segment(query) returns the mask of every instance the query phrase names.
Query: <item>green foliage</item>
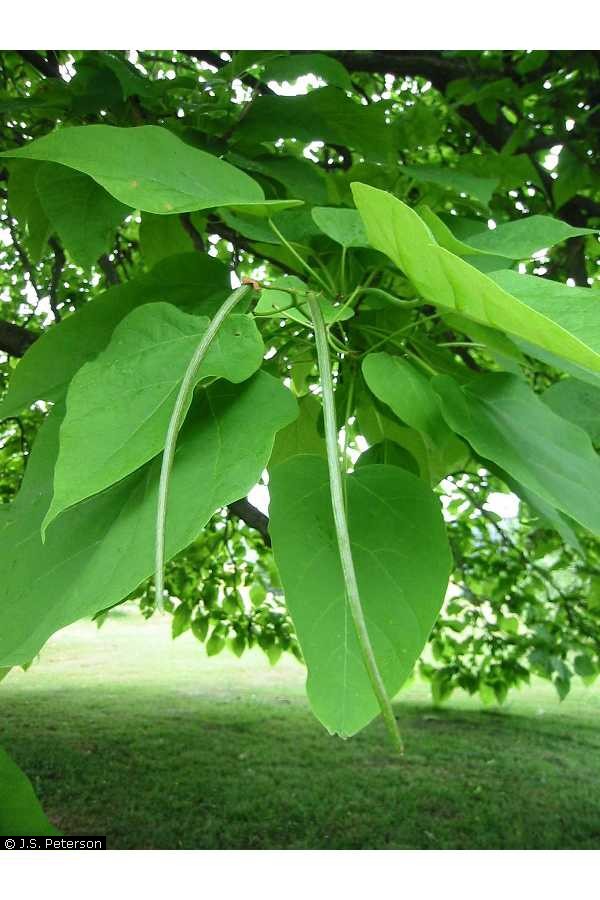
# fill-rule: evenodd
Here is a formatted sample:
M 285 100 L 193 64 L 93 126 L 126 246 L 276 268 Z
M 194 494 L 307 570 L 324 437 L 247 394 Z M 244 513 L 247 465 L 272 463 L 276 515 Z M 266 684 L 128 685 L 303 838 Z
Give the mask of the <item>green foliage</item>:
M 35 185 L 42 206 L 52 230 L 56 232 L 74 262 L 88 269 L 104 254 L 108 253 L 112 246 L 116 229 L 130 211 L 128 207 L 116 200 L 91 178 L 81 172 L 51 163 L 45 163 L 38 168 Z
M 363 727 L 378 709 L 350 619 L 333 523 L 325 458 L 342 461 L 352 550 L 368 632 L 387 691 L 392 696 L 418 663 L 439 703 L 458 686 L 496 703 L 532 673 L 551 679 L 562 699 L 574 674 L 589 682 L 598 672 L 598 480 L 600 332 L 596 262 L 600 214 L 594 98 L 598 61 L 588 53 L 501 51 L 425 55 L 365 51 L 208 53 L 204 66 L 188 51 L 139 53 L 136 65 L 121 52 L 59 51 L 76 72 L 71 79 L 32 76 L 19 52 L 3 52 L 4 94 L 2 215 L 8 234 L 0 275 L 7 323 L 0 323 L 2 384 L 0 453 L 2 585 L 0 589 L 0 667 L 30 662 L 52 632 L 85 615 L 105 618 L 110 608 L 135 595 L 145 615 L 152 615 L 153 542 L 161 454 L 182 377 L 209 325 L 241 278 L 258 283 L 252 299 L 227 319 L 204 360 L 177 447 L 167 517 L 166 609 L 173 614 L 173 637 L 191 630 L 210 656 L 259 644 L 272 662 L 289 650 L 307 662 L 309 693 L 315 712 L 330 730 L 349 735 Z M 271 555 L 267 520 L 245 498 L 268 466 L 275 562 Z M 317 363 L 312 317 L 321 311 L 332 364 Z M 501 519 L 486 500 L 507 492 L 521 500 L 516 517 Z M 331 379 L 336 421 L 325 434 L 322 394 Z M 276 93 L 273 85 L 315 75 L 295 97 Z M 443 600 L 450 565 L 436 492 L 455 559 L 448 596 Z
M 366 671 L 350 612 L 336 543 L 326 464 L 318 457 L 301 454 L 275 467 L 271 473 L 272 506 L 271 527 L 275 558 L 286 592 L 286 599 L 308 667 L 307 691 L 313 711 L 330 732 L 348 737 L 360 730 L 376 715 L 378 708 Z M 418 478 L 393 466 L 366 466 L 347 478 L 346 488 L 351 542 L 363 607 L 377 663 L 390 696 L 394 695 L 412 670 L 441 607 L 450 568 L 450 557 L 437 499 Z M 310 551 L 306 553 L 306 534 L 310 535 Z
M 36 443 L 20 493 L 2 524 L 2 569 L 8 574 L 2 585 L 0 609 L 0 665 L 10 665 L 30 661 L 53 631 L 83 616 L 91 615 L 124 599 L 153 571 L 153 539 L 160 459 L 153 460 L 107 490 L 73 507 L 50 524 L 43 544 L 41 537 L 42 521 L 49 504 L 59 440 L 60 410 L 54 409 Z M 293 398 L 273 377 L 261 372 L 239 387 L 218 381 L 199 396 L 181 435 L 172 476 L 167 526 L 168 558 L 191 543 L 215 511 L 247 493 L 267 464 L 276 431 L 295 417 Z M 241 446 L 237 435 L 251 415 L 261 415 Z M 22 548 L 15 557 L 14 546 Z
M 183 375 L 196 346 L 206 330 L 209 320 L 184 313 L 170 304 L 152 303 L 134 309 L 115 329 L 107 348 L 94 359 L 80 368 L 72 380 L 67 393 L 65 417 L 61 425 L 59 451 L 55 466 L 53 498 L 43 523 L 43 529 L 65 509 L 109 487 L 134 471 L 160 452 L 173 406 Z M 245 381 L 260 367 L 264 351 L 262 340 L 253 320 L 248 316 L 232 315 L 225 324 L 212 345 L 197 375 L 197 382 L 210 378 L 224 378 L 233 383 Z
M 1 792 L 0 815 L 0 832 L 5 835 L 29 835 L 52 836 L 60 833 L 50 824 L 41 807 L 29 780 L 4 750 L 0 747 L 0 788 Z
M 433 387 L 440 398 L 443 415 L 451 427 L 465 438 L 483 459 L 495 463 L 546 501 L 574 518 L 596 535 L 600 535 L 600 461 L 588 437 L 583 430 L 559 417 L 531 391 L 519 377 L 506 373 L 494 373 L 481 376 L 461 387 L 446 376 L 435 377 Z
M 90 176 L 110 194 L 126 206 L 157 214 L 170 214 L 220 206 L 261 203 L 264 199 L 259 185 L 243 173 L 221 160 L 185 144 L 168 130 L 149 125 L 131 129 L 121 129 L 106 125 L 92 125 L 61 129 L 16 150 L 4 151 L 3 156 L 57 163 Z

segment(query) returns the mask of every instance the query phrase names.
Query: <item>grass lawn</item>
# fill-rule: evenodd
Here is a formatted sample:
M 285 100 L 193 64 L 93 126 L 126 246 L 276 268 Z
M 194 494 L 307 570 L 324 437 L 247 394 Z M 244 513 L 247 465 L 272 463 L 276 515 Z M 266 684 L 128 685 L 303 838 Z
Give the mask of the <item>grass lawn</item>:
M 541 684 L 510 697 L 502 710 L 484 711 L 477 700 L 459 696 L 442 709 L 432 708 L 426 686 L 418 683 L 402 692 L 396 704 L 408 752 L 400 762 L 391 755 L 382 723 L 376 722 L 348 743 L 329 736 L 311 716 L 304 697 L 304 670 L 291 658 L 271 668 L 260 653 L 246 654 L 239 662 L 227 652 L 210 660 L 189 633 L 171 642 L 166 619 L 144 623 L 137 614 L 120 612 L 98 630 L 90 622 L 75 625 L 54 637 L 30 672 L 12 671 L 0 687 L 0 741 L 29 775 L 49 816 L 65 834 L 107 834 L 109 848 L 467 848 L 600 848 L 600 688 L 576 688 L 562 705 L 549 685 Z

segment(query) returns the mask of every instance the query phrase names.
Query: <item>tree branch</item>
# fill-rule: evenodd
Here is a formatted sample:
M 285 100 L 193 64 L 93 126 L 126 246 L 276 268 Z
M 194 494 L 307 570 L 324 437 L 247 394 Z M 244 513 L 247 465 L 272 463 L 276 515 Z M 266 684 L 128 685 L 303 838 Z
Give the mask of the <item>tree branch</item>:
M 0 351 L 4 352 L 11 356 L 19 358 L 23 356 L 27 350 L 39 336 L 23 327 L 4 320 L 0 320 Z
M 191 239 L 195 250 L 199 252 L 204 252 L 205 250 L 204 242 L 200 233 L 192 222 L 190 213 L 181 213 L 179 218 L 183 228 Z
M 56 55 L 56 51 L 48 51 L 48 58 L 46 58 L 36 51 L 30 50 L 21 50 L 17 51 L 22 58 L 41 74 L 49 78 L 60 78 L 60 73 L 58 59 Z
M 271 547 L 271 539 L 268 531 L 269 523 L 269 519 L 246 499 L 242 499 L 228 505 L 228 510 L 235 516 L 243 521 L 250 527 L 258 531 L 262 537 L 264 542 L 267 547 Z

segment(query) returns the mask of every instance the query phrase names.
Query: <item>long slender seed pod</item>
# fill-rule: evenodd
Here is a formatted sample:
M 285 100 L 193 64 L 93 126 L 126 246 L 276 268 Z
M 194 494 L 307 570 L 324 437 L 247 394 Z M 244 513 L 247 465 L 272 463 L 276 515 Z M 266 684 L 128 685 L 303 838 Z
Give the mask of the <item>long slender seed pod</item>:
M 231 293 L 214 316 L 193 355 L 184 374 L 169 422 L 163 454 L 158 493 L 155 541 L 155 595 L 158 608 L 163 609 L 165 549 L 165 531 L 169 484 L 174 458 L 178 434 L 187 413 L 196 384 L 199 369 L 212 343 L 224 321 L 235 306 L 252 292 L 253 288 L 251 284 L 244 284 Z
M 313 294 L 308 301 L 314 328 L 322 392 L 324 423 L 332 507 L 340 557 L 348 601 L 367 673 L 394 746 L 399 753 L 403 754 L 403 744 L 387 692 L 378 668 L 368 631 L 360 598 L 350 541 L 339 456 L 338 437 L 335 413 L 335 404 L 326 329 L 321 310 L 316 298 Z

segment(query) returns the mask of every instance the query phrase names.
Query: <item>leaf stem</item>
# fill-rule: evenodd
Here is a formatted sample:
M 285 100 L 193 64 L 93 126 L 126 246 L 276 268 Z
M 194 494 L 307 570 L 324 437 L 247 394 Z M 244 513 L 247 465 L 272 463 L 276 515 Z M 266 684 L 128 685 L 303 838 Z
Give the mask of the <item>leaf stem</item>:
M 198 372 L 214 339 L 223 323 L 233 308 L 253 290 L 252 284 L 244 284 L 232 292 L 217 311 L 196 349 L 184 374 L 169 422 L 163 454 L 158 491 L 155 543 L 155 593 L 157 608 L 163 609 L 165 551 L 165 534 L 168 493 L 178 434 L 188 411 L 197 380 Z
M 308 303 L 314 326 L 315 338 L 322 391 L 325 434 L 333 515 L 347 597 L 367 674 L 395 749 L 401 754 L 403 750 L 402 741 L 387 692 L 377 664 L 369 635 L 361 602 L 352 553 L 344 497 L 335 410 L 335 403 L 326 328 L 320 307 L 314 296 L 309 296 Z
M 269 225 L 275 234 L 289 251 L 298 261 L 302 266 L 315 280 L 328 295 L 331 295 L 331 289 L 321 277 L 303 258 L 287 240 L 271 219 L 268 219 Z
M 416 308 L 423 305 L 423 300 L 419 299 L 406 300 L 395 296 L 380 288 L 376 287 L 360 287 L 360 293 L 370 295 L 381 298 L 392 305 L 402 309 L 407 309 Z

